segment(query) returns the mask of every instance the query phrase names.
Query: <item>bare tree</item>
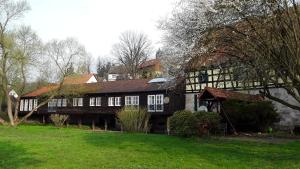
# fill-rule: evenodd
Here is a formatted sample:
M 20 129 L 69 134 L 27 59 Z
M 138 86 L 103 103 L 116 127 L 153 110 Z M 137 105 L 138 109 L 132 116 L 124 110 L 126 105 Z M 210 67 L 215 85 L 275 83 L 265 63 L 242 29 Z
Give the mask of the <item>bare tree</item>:
M 146 35 L 142 33 L 138 33 L 131 31 L 126 31 L 121 34 L 120 39 L 119 37 L 120 42 L 114 45 L 112 53 L 125 67 L 127 71 L 127 72 L 133 79 L 137 78 L 138 72 L 138 66 L 146 60 L 151 52 L 151 43 L 147 36 Z
M 97 73 L 98 77 L 100 77 L 106 80 L 108 80 L 108 73 L 112 65 L 111 61 L 103 59 L 99 57 L 97 61 L 96 70 L 97 68 Z
M 60 40 L 62 41 L 54 40 L 53 40 L 47 43 L 45 49 L 45 53 L 46 58 L 43 59 L 44 62 L 52 67 L 52 71 L 56 73 L 52 75 L 54 76 L 51 78 L 54 79 L 56 83 L 56 85 L 52 87 L 50 92 L 48 93 L 47 98 L 37 105 L 37 106 L 18 121 L 17 124 L 21 123 L 24 121 L 34 113 L 37 109 L 46 104 L 52 99 L 56 96 L 62 94 L 61 90 L 63 86 L 64 79 L 68 72 L 68 67 L 69 69 L 70 65 L 76 63 L 80 63 L 80 60 L 84 59 L 86 56 L 86 54 L 84 46 L 79 43 L 79 42 L 72 38 L 68 38 L 65 40 Z M 79 65 L 77 64 L 77 68 Z M 18 109 L 15 110 L 18 111 Z
M 10 99 L 9 92 L 11 87 L 9 83 L 9 75 L 10 69 L 14 68 L 12 63 L 17 62 L 11 57 L 15 54 L 12 54 L 13 49 L 12 48 L 13 42 L 11 38 L 10 31 L 9 29 L 13 22 L 23 16 L 24 13 L 29 10 L 29 6 L 26 1 L 20 1 L 16 2 L 11 0 L 1 0 L 0 3 L 0 76 L 1 82 L 0 86 L 3 93 L 6 97 L 7 103 L 7 110 L 8 116 L 10 120 L 11 125 L 14 125 L 13 113 L 12 108 L 11 97 Z

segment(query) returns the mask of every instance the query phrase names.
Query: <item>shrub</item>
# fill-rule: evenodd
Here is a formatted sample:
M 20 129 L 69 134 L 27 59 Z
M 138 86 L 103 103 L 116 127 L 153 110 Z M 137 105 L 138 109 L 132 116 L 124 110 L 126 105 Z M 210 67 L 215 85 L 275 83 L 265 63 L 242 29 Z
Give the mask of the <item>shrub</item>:
M 50 118 L 52 122 L 53 122 L 55 126 L 60 127 L 62 127 L 66 121 L 69 117 L 68 115 L 53 114 L 49 116 L 51 117 Z
M 123 131 L 136 132 L 148 132 L 150 128 L 149 122 L 150 118 L 150 113 L 149 113 L 144 109 L 140 109 L 131 107 L 127 107 L 117 112 L 117 117 Z
M 196 119 L 197 118 L 199 126 L 199 134 L 208 134 L 208 132 L 217 128 L 217 127 L 220 123 L 221 117 L 218 113 L 212 112 L 196 112 L 195 115 Z
M 196 117 L 192 112 L 183 110 L 184 111 L 179 111 L 175 112 L 173 116 L 170 117 L 170 129 L 172 133 L 177 135 L 185 137 L 189 137 L 197 134 L 198 132 L 198 121 Z
M 228 117 L 236 129 L 236 130 L 241 131 L 251 131 L 255 132 L 260 131 L 264 131 L 275 122 L 278 122 L 279 118 L 278 114 L 275 110 L 273 105 L 270 101 L 250 102 L 250 103 L 233 100 L 228 100 L 223 103 L 223 105 L 225 112 L 228 116 Z

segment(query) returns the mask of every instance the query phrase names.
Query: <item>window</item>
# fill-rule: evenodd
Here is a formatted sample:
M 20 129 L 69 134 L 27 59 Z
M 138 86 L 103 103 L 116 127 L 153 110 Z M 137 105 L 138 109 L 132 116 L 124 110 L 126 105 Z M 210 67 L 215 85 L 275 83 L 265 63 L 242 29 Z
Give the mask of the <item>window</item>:
M 164 97 L 161 93 L 160 95 L 156 95 L 156 111 L 163 111 L 163 103 Z
M 20 111 L 23 111 L 24 109 L 24 100 L 21 100 L 20 103 Z
M 163 94 L 160 94 L 156 95 L 148 95 L 148 111 L 151 112 L 162 112 L 163 110 L 164 95 Z
M 96 97 L 96 106 L 101 106 L 101 97 Z
M 90 100 L 90 106 L 95 106 L 95 97 L 91 97 Z
M 67 99 L 62 99 L 62 107 L 66 107 L 67 105 Z
M 77 98 L 73 98 L 73 105 L 74 107 L 77 106 L 77 101 L 78 103 Z
M 33 107 L 34 109 L 37 108 L 38 104 L 38 99 L 34 99 Z M 35 109 L 35 111 L 36 111 L 36 110 Z
M 139 104 L 139 96 L 125 96 L 125 106 L 138 106 Z
M 83 106 L 83 98 L 78 98 L 78 106 Z
M 114 106 L 114 97 L 109 97 L 108 100 L 108 106 Z
M 29 103 L 28 110 L 31 111 L 32 109 L 33 103 L 33 99 L 29 99 Z
M 28 99 L 25 99 L 24 110 L 24 111 L 28 111 Z
M 115 97 L 115 106 L 121 106 L 121 97 Z
M 156 99 L 155 95 L 148 95 L 148 111 L 150 112 L 154 112 L 155 110 L 155 99 Z
M 121 97 L 109 97 L 108 100 L 108 106 L 121 106 Z
M 62 99 L 57 99 L 57 107 L 61 107 L 62 105 Z
M 53 99 L 48 102 L 48 107 L 56 107 L 57 105 L 57 99 Z

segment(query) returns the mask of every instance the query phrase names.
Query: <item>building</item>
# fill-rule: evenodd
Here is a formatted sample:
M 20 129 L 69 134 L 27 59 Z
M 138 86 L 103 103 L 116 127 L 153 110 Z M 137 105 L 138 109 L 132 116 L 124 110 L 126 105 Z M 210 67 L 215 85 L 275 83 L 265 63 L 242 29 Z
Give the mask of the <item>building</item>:
M 126 80 L 131 79 L 129 74 L 127 73 L 125 72 L 127 72 L 124 66 L 122 65 L 113 65 L 108 72 L 108 81 Z
M 89 125 L 96 127 L 114 129 L 120 129 L 116 120 L 116 113 L 125 106 L 135 106 L 141 108 L 145 108 L 151 115 L 151 132 L 166 132 L 167 122 L 167 118 L 172 115 L 175 111 L 184 109 L 184 85 L 177 85 L 174 80 L 172 81 L 150 81 L 146 79 L 141 79 L 139 80 L 126 80 L 94 83 L 72 84 L 67 84 L 62 87 L 62 95 L 58 96 L 51 100 L 45 105 L 37 109 L 31 118 L 44 123 L 50 122 L 49 116 L 52 114 L 64 114 L 69 115 L 68 124 Z M 47 86 L 23 95 L 20 102 L 20 114 L 25 114 L 32 110 L 41 102 L 45 99 L 45 95 L 51 91 L 55 90 L 55 86 Z
M 95 75 L 91 73 L 90 74 L 78 75 L 69 76 L 64 78 L 64 84 L 77 84 L 90 83 L 94 83 L 98 82 Z
M 162 70 L 163 70 L 162 67 L 160 60 L 156 58 L 157 59 L 153 59 L 143 62 L 145 63 L 140 64 L 139 68 L 140 76 L 144 78 L 150 78 L 161 77 L 163 73 Z
M 260 80 L 250 76 L 248 71 L 243 68 L 232 63 L 220 51 L 212 54 L 208 57 L 202 57 L 202 59 L 194 60 L 190 61 L 190 64 L 186 70 L 186 102 L 185 109 L 193 111 L 197 111 L 203 106 L 203 102 L 199 101 L 198 94 L 201 93 L 206 87 L 241 92 L 239 93 L 250 94 L 255 95 L 260 94 L 260 90 L 263 89 L 263 85 Z M 285 126 L 292 127 L 296 125 L 300 125 L 300 112 L 274 101 L 272 101 L 275 108 L 279 113 L 281 118 L 279 124 L 281 127 Z M 297 104 L 296 100 L 287 93 L 284 89 L 274 85 L 275 84 L 268 84 L 271 94 L 277 97 L 285 100 L 292 104 Z M 278 84 L 284 85 L 279 78 L 278 80 Z

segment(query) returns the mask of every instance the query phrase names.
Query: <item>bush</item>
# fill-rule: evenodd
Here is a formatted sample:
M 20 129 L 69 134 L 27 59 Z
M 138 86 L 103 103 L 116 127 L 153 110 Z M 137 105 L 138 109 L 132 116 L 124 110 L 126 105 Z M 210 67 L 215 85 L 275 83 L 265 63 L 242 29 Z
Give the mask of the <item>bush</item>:
M 204 134 L 208 134 L 211 131 L 216 129 L 220 123 L 221 117 L 218 113 L 212 112 L 196 112 L 195 115 L 196 119 L 197 118 L 199 126 L 199 133 L 200 135 Z
M 246 131 L 244 132 L 250 131 L 254 132 L 261 131 L 266 131 L 268 127 L 274 125 L 272 124 L 279 121 L 279 116 L 278 114 L 275 110 L 273 105 L 270 101 L 250 102 L 250 103 L 233 100 L 228 100 L 223 103 L 223 105 L 225 112 L 235 128 L 239 131 Z
M 52 122 L 53 122 L 55 126 L 60 127 L 62 127 L 66 121 L 67 119 L 68 121 L 69 116 L 67 115 L 53 114 L 49 116 L 51 117 L 50 118 Z
M 150 118 L 150 113 L 148 113 L 145 109 L 141 109 L 135 108 L 127 107 L 121 110 L 122 111 L 117 112 L 117 117 L 123 131 L 136 132 L 148 132 L 150 128 L 149 122 Z
M 197 135 L 198 131 L 198 121 L 196 117 L 192 112 L 182 110 L 184 111 L 179 111 L 175 112 L 173 116 L 170 117 L 170 129 L 172 133 L 177 135 L 185 137 L 189 137 L 195 135 Z

